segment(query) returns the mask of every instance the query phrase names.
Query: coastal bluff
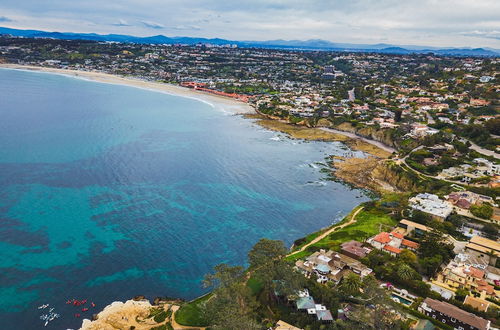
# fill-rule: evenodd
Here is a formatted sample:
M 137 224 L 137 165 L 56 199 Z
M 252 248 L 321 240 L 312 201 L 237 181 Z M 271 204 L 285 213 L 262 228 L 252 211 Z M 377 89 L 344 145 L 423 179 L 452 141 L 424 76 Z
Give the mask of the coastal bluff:
M 124 302 L 116 301 L 105 307 L 101 312 L 94 316 L 94 320 L 84 319 L 80 329 L 85 330 L 107 330 L 124 329 L 147 330 L 160 326 L 170 322 L 170 318 L 172 314 L 171 304 L 163 303 L 156 305 L 152 305 L 148 300 L 144 299 L 139 300 L 135 299 Z

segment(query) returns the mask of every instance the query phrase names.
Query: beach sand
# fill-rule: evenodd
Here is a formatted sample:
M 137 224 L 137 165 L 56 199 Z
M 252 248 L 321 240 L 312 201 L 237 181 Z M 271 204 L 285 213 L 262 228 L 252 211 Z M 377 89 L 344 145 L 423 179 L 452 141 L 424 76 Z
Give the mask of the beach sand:
M 169 94 L 184 97 L 195 99 L 209 104 L 215 108 L 223 111 L 227 113 L 238 114 L 247 114 L 255 112 L 254 108 L 248 104 L 234 99 L 216 95 L 166 83 L 154 82 L 147 81 L 131 77 L 124 77 L 116 75 L 92 71 L 85 71 L 64 69 L 14 64 L 0 64 L 0 68 L 4 68 L 54 73 L 86 79 L 93 81 L 104 83 L 125 85 Z

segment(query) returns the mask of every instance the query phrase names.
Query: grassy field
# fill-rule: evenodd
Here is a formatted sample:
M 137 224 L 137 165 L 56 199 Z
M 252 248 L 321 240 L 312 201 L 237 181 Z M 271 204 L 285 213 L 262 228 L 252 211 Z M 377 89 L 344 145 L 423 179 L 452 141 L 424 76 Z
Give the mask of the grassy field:
M 202 308 L 202 304 L 208 300 L 213 294 L 208 294 L 197 299 L 191 302 L 184 304 L 175 314 L 175 318 L 176 322 L 182 325 L 188 326 L 192 326 L 196 327 L 197 326 L 202 327 L 209 326 L 207 322 L 203 317 Z
M 397 224 L 397 221 L 382 211 L 375 208 L 369 208 L 361 211 L 356 217 L 356 222 L 343 228 L 340 228 L 316 243 L 310 246 L 304 251 L 297 253 L 286 258 L 288 260 L 292 261 L 303 258 L 311 254 L 312 251 L 320 249 L 330 249 L 339 251 L 342 243 L 353 240 L 363 241 L 368 238 L 376 234 L 381 230 L 387 230 Z M 308 235 L 303 245 L 312 240 L 323 232 L 325 231 L 323 229 L 322 231 Z M 350 218 L 351 214 L 349 214 L 343 221 L 343 222 Z

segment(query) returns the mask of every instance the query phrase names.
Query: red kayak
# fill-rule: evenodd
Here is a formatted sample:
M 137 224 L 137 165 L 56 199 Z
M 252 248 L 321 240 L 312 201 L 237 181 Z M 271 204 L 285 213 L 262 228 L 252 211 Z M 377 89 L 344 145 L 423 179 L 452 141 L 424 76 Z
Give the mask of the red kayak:
M 82 312 L 85 312 L 89 310 L 89 308 L 82 308 Z

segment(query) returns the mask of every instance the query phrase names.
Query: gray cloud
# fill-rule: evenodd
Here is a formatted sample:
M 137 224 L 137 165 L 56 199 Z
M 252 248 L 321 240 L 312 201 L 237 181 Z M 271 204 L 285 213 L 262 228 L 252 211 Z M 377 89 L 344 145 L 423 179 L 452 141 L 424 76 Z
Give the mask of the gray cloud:
M 13 20 L 5 16 L 0 16 L 0 22 L 13 22 Z
M 477 31 L 462 32 L 461 34 L 466 36 L 481 37 L 495 39 L 500 40 L 500 31 L 481 31 L 475 30 Z
M 1 0 L 0 11 L 3 15 L 15 18 L 15 23 L 9 23 L 10 27 L 19 27 L 78 32 L 121 33 L 140 35 L 150 35 L 152 30 L 164 30 L 166 34 L 181 31 L 186 36 L 211 37 L 246 40 L 287 39 L 323 39 L 336 42 L 375 43 L 382 41 L 398 44 L 420 44 L 432 46 L 464 46 L 500 48 L 500 42 L 495 31 L 500 31 L 500 1 L 496 0 L 290 0 L 243 0 L 233 1 L 211 0 L 190 0 L 188 5 L 185 0 L 126 0 L 105 2 L 98 0 L 75 1 L 59 0 L 44 1 L 36 0 Z
M 150 21 L 141 21 L 141 23 L 145 26 L 149 28 L 156 29 L 163 29 L 166 27 L 162 24 Z
M 120 19 L 119 18 L 118 22 L 110 24 L 114 26 L 124 27 L 133 26 L 130 24 L 128 24 L 126 20 Z

